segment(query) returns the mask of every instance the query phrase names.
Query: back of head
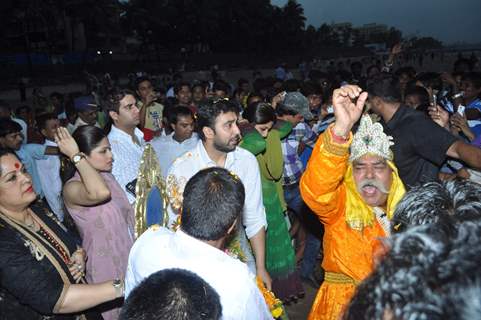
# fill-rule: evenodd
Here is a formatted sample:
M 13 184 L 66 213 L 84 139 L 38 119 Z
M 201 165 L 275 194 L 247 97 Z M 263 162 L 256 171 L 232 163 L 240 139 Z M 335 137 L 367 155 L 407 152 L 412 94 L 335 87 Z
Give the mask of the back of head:
M 405 99 L 409 96 L 414 96 L 418 98 L 419 104 L 418 106 L 422 106 L 427 105 L 430 103 L 430 99 L 428 91 L 424 88 L 420 86 L 414 85 L 408 85 L 405 92 Z
M 180 269 L 165 269 L 157 272 L 151 275 L 140 283 L 130 294 L 125 303 L 120 316 L 119 320 L 216 320 L 221 318 L 222 313 L 222 309 L 219 296 L 213 288 L 201 278 L 192 272 Z
M 215 123 L 216 119 L 220 114 L 224 113 L 233 112 L 238 114 L 240 110 L 238 106 L 232 102 L 228 100 L 222 99 L 218 101 L 205 101 L 201 103 L 198 109 L 197 118 L 197 131 L 200 139 L 205 140 L 205 137 L 203 133 L 203 128 L 206 127 L 213 129 L 215 128 Z
M 257 102 L 249 105 L 243 112 L 242 116 L 252 124 L 265 124 L 271 122 L 276 122 L 276 115 L 275 111 L 270 104 L 263 102 Z
M 229 230 L 240 216 L 244 206 L 245 194 L 244 186 L 239 178 L 225 169 L 217 167 L 205 169 L 200 171 L 189 180 L 183 192 L 184 197 L 183 200 L 181 229 L 189 235 L 197 239 L 207 241 L 212 241 L 219 240 L 228 235 Z
M 376 97 L 377 97 L 388 103 L 399 103 L 401 100 L 401 96 L 400 91 L 397 87 L 394 80 L 391 76 L 384 76 L 378 79 L 374 79 L 368 84 L 367 90 L 370 99 Z
M 441 218 L 447 216 L 451 216 L 460 221 L 477 219 L 481 218 L 481 185 L 467 180 L 456 180 L 439 183 L 437 182 L 432 182 L 412 188 L 397 205 L 395 212 L 391 221 L 392 232 L 400 232 L 415 226 L 420 225 L 437 222 Z
M 435 223 L 414 227 L 403 233 L 393 236 L 389 241 L 391 246 L 390 250 L 375 270 L 362 284 L 358 286 L 357 291 L 350 303 L 345 319 L 384 319 L 388 313 L 390 319 L 479 319 L 481 315 L 481 302 L 479 295 L 481 288 L 479 266 L 481 262 L 481 221 L 467 221 L 457 224 L 448 217 Z

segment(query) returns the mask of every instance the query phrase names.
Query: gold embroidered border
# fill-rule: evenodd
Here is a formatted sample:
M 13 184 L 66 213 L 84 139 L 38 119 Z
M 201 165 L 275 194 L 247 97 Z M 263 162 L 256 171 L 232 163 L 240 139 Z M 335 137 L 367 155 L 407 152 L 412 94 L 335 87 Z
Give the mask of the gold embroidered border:
M 45 248 L 45 255 L 55 268 L 59 274 L 64 283 L 64 286 L 61 295 L 54 308 L 53 313 L 57 312 L 61 305 L 59 302 L 62 302 L 65 297 L 66 293 L 66 289 L 68 289 L 70 282 L 68 276 L 63 269 L 59 263 L 49 251 Z M 3 220 L 19 232 L 28 239 L 34 243 L 41 248 L 42 244 L 36 237 L 25 230 L 20 226 L 13 222 L 7 217 L 2 214 L 0 216 L 4 216 Z M 62 301 L 59 300 L 62 299 Z
M 346 156 L 349 152 L 349 148 L 352 141 L 352 133 L 349 134 L 349 140 L 347 141 L 343 144 L 339 144 L 332 141 L 331 132 L 330 134 L 331 127 L 330 127 L 321 135 L 322 141 L 322 147 L 328 152 L 334 155 L 339 156 Z

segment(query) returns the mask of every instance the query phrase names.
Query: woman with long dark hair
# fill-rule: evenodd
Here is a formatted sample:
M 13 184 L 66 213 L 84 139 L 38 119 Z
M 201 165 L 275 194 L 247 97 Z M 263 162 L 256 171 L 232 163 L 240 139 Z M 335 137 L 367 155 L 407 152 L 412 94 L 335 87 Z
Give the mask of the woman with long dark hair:
M 108 138 L 102 130 L 93 126 L 82 126 L 75 131 L 72 138 L 65 128 L 59 128 L 56 141 L 62 153 L 71 159 L 72 167 L 64 171 L 63 181 L 66 181 L 63 190 L 63 198 L 67 209 L 74 221 L 82 239 L 82 244 L 87 253 L 86 280 L 92 284 L 116 277 L 123 279 L 126 272 L 129 252 L 134 240 L 134 213 L 124 192 L 111 173 L 113 159 Z M 117 319 L 120 309 L 115 309 L 102 313 L 104 319 Z
M 289 134 L 292 128 L 290 123 L 282 121 L 276 122 L 276 113 L 269 103 L 258 102 L 248 106 L 242 116 L 251 124 L 243 132 L 243 140 L 240 145 L 255 155 L 260 169 L 264 205 L 268 224 L 266 235 L 266 267 L 272 279 L 272 290 L 278 298 L 287 303 L 298 299 L 303 296 L 304 292 L 296 267 L 295 253 L 284 216 L 286 209 L 281 180 L 283 171 L 283 158 L 280 140 Z

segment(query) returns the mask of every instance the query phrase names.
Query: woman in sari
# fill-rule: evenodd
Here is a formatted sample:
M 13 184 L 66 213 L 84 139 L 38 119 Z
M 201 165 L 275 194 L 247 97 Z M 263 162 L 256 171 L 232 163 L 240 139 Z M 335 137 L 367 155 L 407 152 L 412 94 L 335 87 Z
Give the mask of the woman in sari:
M 85 267 L 85 253 L 68 233 L 53 213 L 49 212 L 41 202 L 36 202 L 37 197 L 32 186 L 32 179 L 21 162 L 11 150 L 0 149 L 0 319 L 69 319 L 100 319 L 100 315 L 88 310 L 97 305 L 123 296 L 123 281 L 118 279 L 95 284 L 86 284 L 83 278 Z

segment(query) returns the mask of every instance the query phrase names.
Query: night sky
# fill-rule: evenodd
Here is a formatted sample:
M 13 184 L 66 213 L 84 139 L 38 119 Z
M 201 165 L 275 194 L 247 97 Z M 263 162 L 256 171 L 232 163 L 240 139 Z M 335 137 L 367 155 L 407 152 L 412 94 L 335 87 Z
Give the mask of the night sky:
M 456 42 L 481 43 L 481 0 L 297 0 L 303 7 L 307 19 L 306 23 L 318 27 L 321 23 L 342 22 L 351 22 L 355 26 L 361 26 L 362 24 L 375 22 L 393 26 L 403 31 L 403 36 L 432 36 L 448 44 Z M 271 0 L 272 4 L 283 6 L 287 0 Z

